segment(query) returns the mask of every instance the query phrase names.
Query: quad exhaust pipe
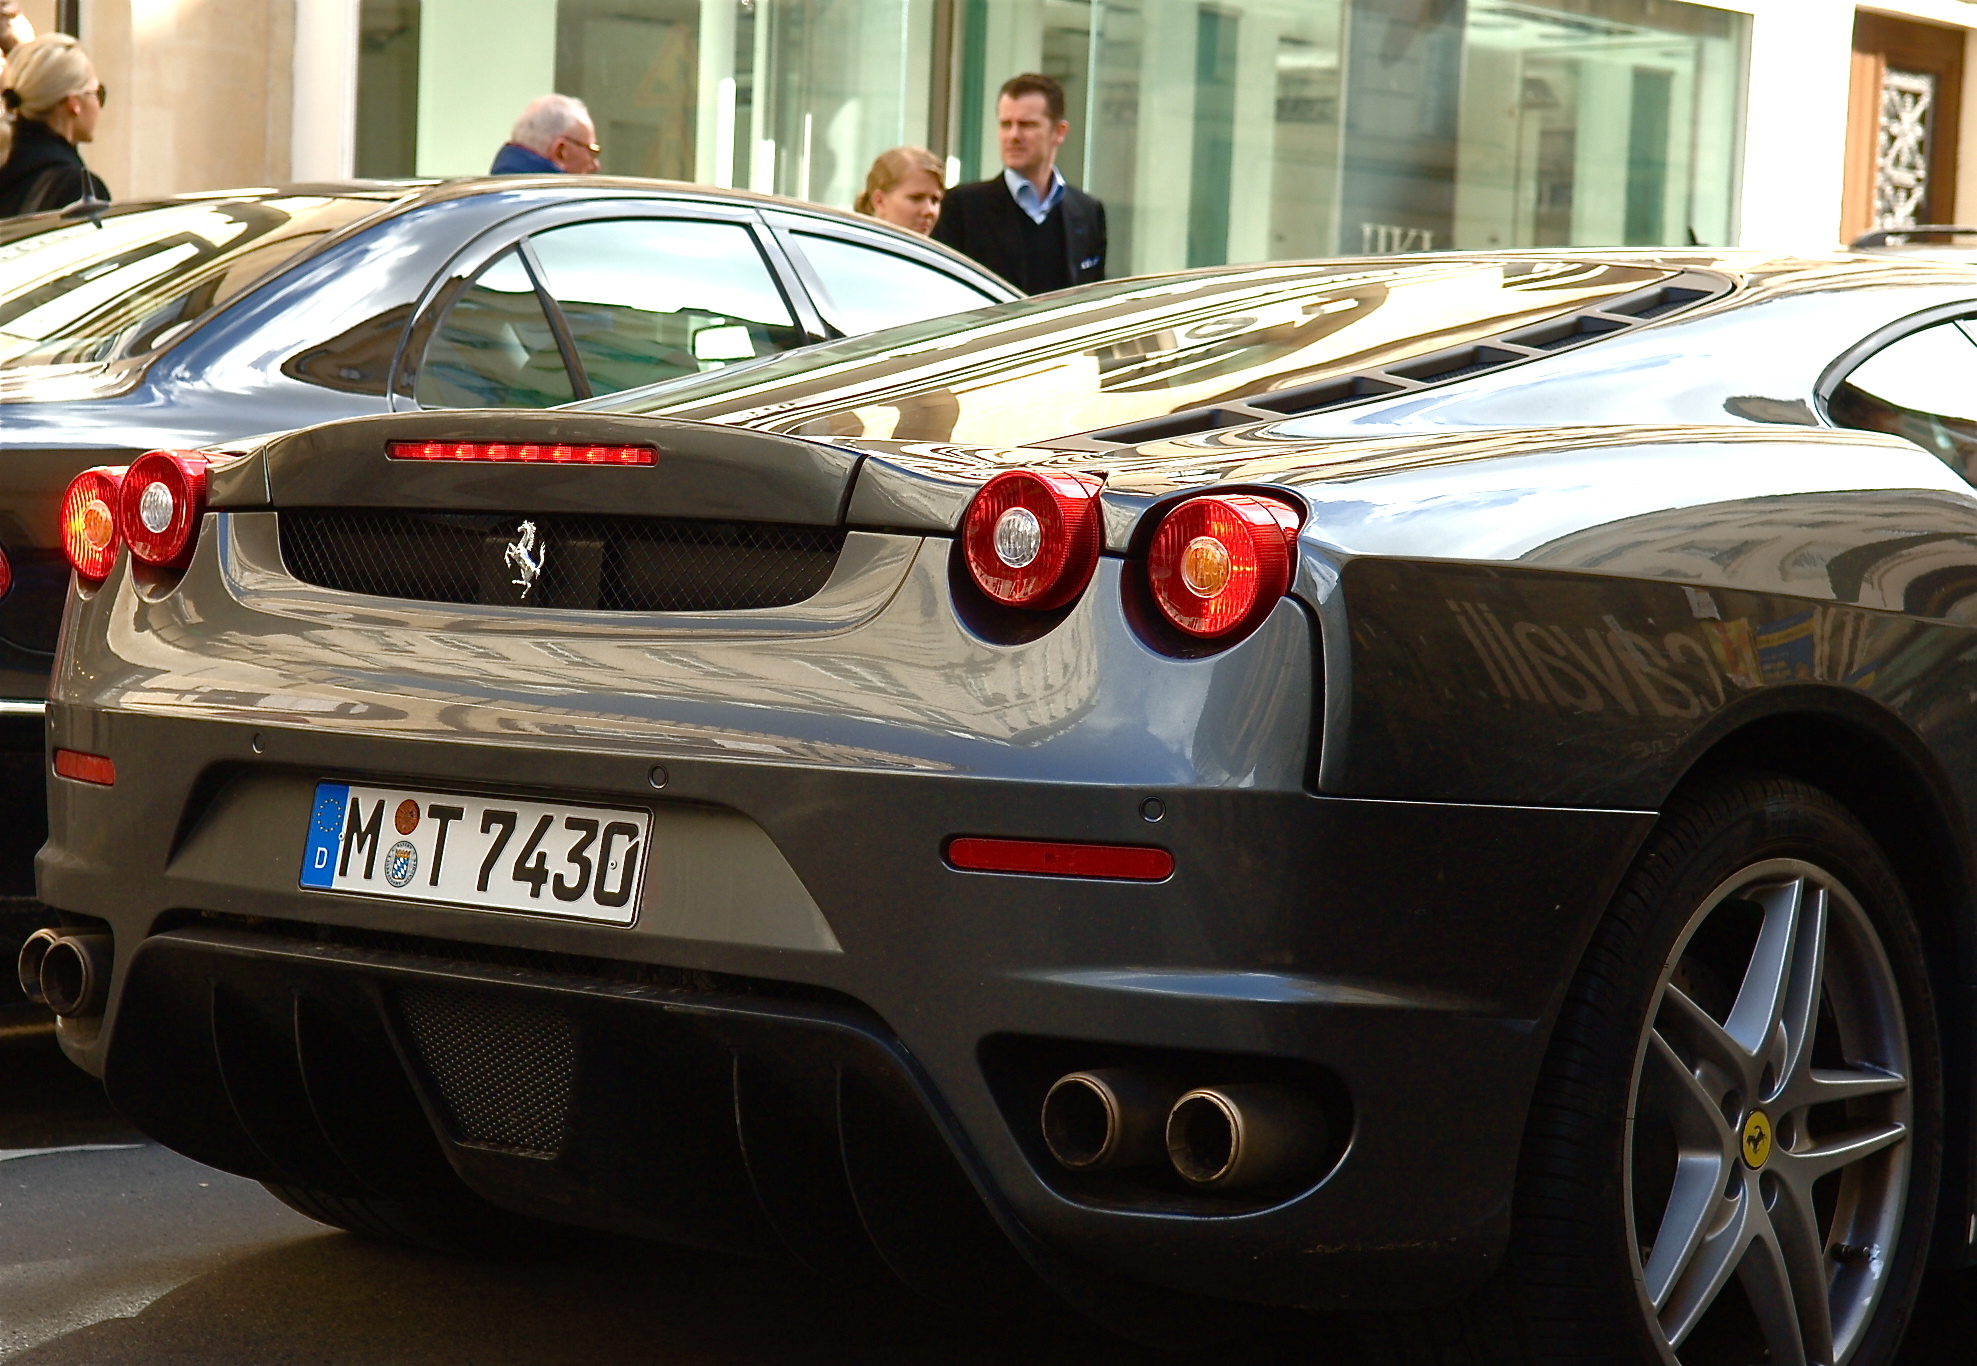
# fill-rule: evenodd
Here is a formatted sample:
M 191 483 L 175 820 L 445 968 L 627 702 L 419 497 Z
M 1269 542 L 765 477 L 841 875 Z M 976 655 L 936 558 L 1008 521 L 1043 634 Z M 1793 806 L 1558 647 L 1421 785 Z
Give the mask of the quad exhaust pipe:
M 1061 1165 L 1077 1171 L 1113 1170 L 1153 1164 L 1165 1159 L 1166 1150 L 1165 1128 L 1168 1111 L 1184 1087 L 1128 1069 L 1110 1068 L 1069 1073 L 1052 1085 L 1043 1103 L 1042 1120 L 1046 1146 Z
M 1062 1166 L 1078 1173 L 1150 1166 L 1165 1161 L 1192 1187 L 1221 1192 L 1284 1183 L 1311 1174 L 1329 1146 L 1328 1126 L 1320 1104 L 1301 1088 L 1277 1083 L 1242 1083 L 1185 1090 L 1159 1076 L 1119 1067 L 1068 1073 L 1051 1086 L 1041 1110 L 1045 1145 Z
M 24 994 L 35 1003 L 44 1005 L 61 1017 L 86 1017 L 101 1014 L 106 1006 L 113 953 L 113 937 L 107 933 L 75 933 L 46 928 L 35 931 L 23 945 L 17 963 L 18 978 Z
M 1318 1103 L 1298 1087 L 1269 1083 L 1248 1083 L 1194 1089 L 1181 1096 L 1170 1111 L 1165 1129 L 1166 1149 L 1176 1171 L 1191 1184 L 1201 1189 L 1230 1190 L 1281 1183 L 1309 1173 L 1328 1145 L 1327 1121 Z

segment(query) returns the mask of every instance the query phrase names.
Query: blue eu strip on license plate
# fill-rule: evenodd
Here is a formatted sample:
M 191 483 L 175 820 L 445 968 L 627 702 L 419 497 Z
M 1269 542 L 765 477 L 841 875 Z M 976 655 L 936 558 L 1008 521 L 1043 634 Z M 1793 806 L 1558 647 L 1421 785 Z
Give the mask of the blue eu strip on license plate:
M 317 785 L 299 878 L 301 888 L 514 913 L 551 916 L 627 926 L 636 920 L 650 847 L 650 811 L 324 782 Z
M 349 793 L 349 785 L 324 782 L 318 784 L 301 877 L 302 887 L 326 889 L 333 885 L 335 860 L 343 832 L 345 814 Z

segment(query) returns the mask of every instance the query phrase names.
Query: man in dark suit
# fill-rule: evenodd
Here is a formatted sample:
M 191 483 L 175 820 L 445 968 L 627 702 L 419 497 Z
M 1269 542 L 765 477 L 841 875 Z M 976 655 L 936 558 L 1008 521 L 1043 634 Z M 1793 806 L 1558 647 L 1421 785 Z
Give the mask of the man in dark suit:
M 1056 155 L 1068 132 L 1062 86 L 1049 76 L 1030 73 L 1011 78 L 1001 89 L 998 102 L 998 129 L 1004 171 L 998 178 L 955 187 L 946 196 L 932 237 L 954 247 L 1032 295 L 1104 278 L 1107 232 L 1102 202 L 1067 183 L 1055 166 Z

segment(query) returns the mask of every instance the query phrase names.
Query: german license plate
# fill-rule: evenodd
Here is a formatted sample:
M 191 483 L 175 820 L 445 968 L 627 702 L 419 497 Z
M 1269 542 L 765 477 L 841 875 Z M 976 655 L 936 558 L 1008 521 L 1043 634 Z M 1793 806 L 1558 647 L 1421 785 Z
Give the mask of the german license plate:
M 324 781 L 318 783 L 300 878 L 302 888 L 629 925 L 637 918 L 651 816 L 647 811 L 360 786 Z

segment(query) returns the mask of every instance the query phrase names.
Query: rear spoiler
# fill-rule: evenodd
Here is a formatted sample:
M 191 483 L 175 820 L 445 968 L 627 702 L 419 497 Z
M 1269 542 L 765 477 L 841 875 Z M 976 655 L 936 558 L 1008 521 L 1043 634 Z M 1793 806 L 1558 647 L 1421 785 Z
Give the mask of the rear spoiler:
M 416 508 L 464 512 L 582 513 L 840 526 L 861 455 L 833 445 L 732 427 L 654 417 L 536 410 L 476 410 L 382 415 L 343 420 L 278 436 L 248 456 L 211 467 L 207 505 L 230 510 L 278 507 Z M 393 458 L 392 447 L 400 442 L 415 447 L 431 444 L 498 443 L 512 447 L 646 447 L 655 453 L 648 465 Z

